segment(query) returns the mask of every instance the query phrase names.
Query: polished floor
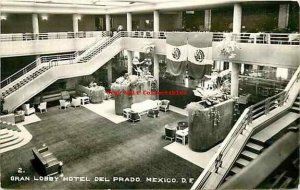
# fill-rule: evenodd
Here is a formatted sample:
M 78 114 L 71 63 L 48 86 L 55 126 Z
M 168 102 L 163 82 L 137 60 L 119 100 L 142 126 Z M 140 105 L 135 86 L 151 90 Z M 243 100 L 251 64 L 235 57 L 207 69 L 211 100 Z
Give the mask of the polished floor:
M 162 148 L 171 143 L 163 139 L 164 129 L 164 125 L 171 122 L 181 121 L 186 117 L 173 112 L 161 113 L 159 118 L 150 118 L 143 116 L 141 121 L 135 124 L 126 121 L 118 124 L 116 124 L 83 107 L 77 108 L 70 108 L 66 110 L 59 110 L 56 106 L 49 109 L 47 113 L 37 114 L 42 120 L 25 126 L 33 136 L 31 142 L 20 148 L 1 155 L 1 185 L 3 188 L 54 189 L 101 189 L 105 188 L 140 189 L 186 189 L 191 188 L 192 183 L 184 183 L 182 178 L 189 180 L 196 180 L 203 169 Z M 32 147 L 39 147 L 44 143 L 49 146 L 50 151 L 60 160 L 64 162 L 63 168 L 65 177 L 75 177 L 80 176 L 87 177 L 92 181 L 86 182 L 63 182 L 59 180 L 56 182 L 32 181 L 33 177 L 38 175 L 32 166 L 30 161 L 33 157 L 31 150 Z M 25 181 L 17 182 L 12 180 L 11 176 L 29 176 L 31 181 Z M 125 178 L 128 177 L 140 178 L 141 182 L 122 182 L 121 177 Z M 107 182 L 94 181 L 94 177 L 104 177 L 111 181 Z M 176 180 L 169 184 L 168 179 Z M 114 178 L 119 180 L 113 181 Z

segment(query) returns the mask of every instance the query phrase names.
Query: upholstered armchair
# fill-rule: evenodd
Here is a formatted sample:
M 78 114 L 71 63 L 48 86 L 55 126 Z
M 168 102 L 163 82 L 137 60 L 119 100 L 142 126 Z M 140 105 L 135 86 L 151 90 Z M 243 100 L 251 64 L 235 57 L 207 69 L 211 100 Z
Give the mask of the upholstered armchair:
M 156 118 L 154 117 L 159 117 L 159 110 L 157 109 L 151 109 L 150 111 L 149 109 L 147 116 L 149 117 Z
M 64 100 L 70 100 L 70 93 L 67 91 L 62 91 L 61 94 L 61 99 Z
M 22 108 L 25 112 L 25 115 L 31 115 L 29 114 L 35 113 L 35 109 L 32 107 L 30 107 L 30 104 L 24 104 L 23 103 Z
M 75 107 L 79 106 L 80 107 L 81 106 L 81 102 L 80 98 L 72 98 L 71 106 Z
M 175 140 L 176 134 L 176 127 L 174 126 L 165 125 L 165 139 L 168 139 L 172 141 Z
M 65 100 L 59 100 L 60 104 L 60 109 L 64 108 L 65 109 L 69 107 L 70 106 L 70 102 Z
M 44 111 L 47 112 L 47 102 L 43 102 L 39 104 L 38 108 L 41 113 Z
M 162 100 L 161 103 L 160 108 L 159 106 L 160 110 L 161 110 L 165 112 L 169 110 L 169 105 L 170 101 L 168 100 Z
M 129 120 L 133 122 L 133 123 L 139 121 L 140 121 L 141 117 L 138 112 L 131 112 L 130 115 Z

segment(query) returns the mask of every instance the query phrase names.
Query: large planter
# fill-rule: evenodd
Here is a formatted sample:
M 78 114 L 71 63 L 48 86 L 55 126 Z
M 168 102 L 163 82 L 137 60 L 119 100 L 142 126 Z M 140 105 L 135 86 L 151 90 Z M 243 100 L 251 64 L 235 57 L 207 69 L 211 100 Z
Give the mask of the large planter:
M 137 82 L 139 83 L 131 84 L 121 84 L 113 83 L 111 87 L 112 93 L 114 95 L 115 101 L 115 112 L 118 116 L 123 114 L 123 109 L 128 108 L 130 108 L 132 104 L 142 102 L 146 100 L 152 99 L 153 100 L 157 97 L 143 92 L 150 91 L 151 91 L 153 87 L 152 83 L 156 81 L 144 80 L 142 81 Z
M 188 116 L 189 120 L 189 147 L 194 151 L 201 152 L 206 151 L 214 146 L 218 143 L 225 139 L 225 138 L 231 129 L 233 124 L 233 116 L 234 100 L 230 99 L 208 108 L 199 109 L 199 110 L 190 111 Z

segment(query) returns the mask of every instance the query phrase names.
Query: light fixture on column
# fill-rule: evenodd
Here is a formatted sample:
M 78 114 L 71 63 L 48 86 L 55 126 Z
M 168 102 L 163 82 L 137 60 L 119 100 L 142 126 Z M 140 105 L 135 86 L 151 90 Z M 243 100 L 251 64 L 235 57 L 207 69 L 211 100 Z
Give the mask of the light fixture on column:
M 42 15 L 41 16 L 41 17 L 43 21 L 47 21 L 48 19 L 48 15 L 44 14 Z
M 80 22 L 81 18 L 81 15 L 78 14 L 77 16 L 77 20 L 79 20 Z
M 0 16 L 1 20 L 7 20 L 7 15 L 5 14 L 3 14 Z

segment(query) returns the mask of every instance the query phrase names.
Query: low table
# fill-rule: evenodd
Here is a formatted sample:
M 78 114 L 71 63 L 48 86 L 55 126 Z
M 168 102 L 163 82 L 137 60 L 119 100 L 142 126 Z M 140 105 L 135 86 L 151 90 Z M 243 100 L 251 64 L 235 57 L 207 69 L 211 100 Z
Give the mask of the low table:
M 88 96 L 83 96 L 85 97 L 79 97 L 81 104 L 82 105 L 86 105 L 84 104 L 90 103 L 90 100 Z
M 177 130 L 176 133 L 176 141 L 179 140 L 181 140 L 182 144 L 185 145 L 187 144 L 188 136 L 188 131 L 186 130 Z

